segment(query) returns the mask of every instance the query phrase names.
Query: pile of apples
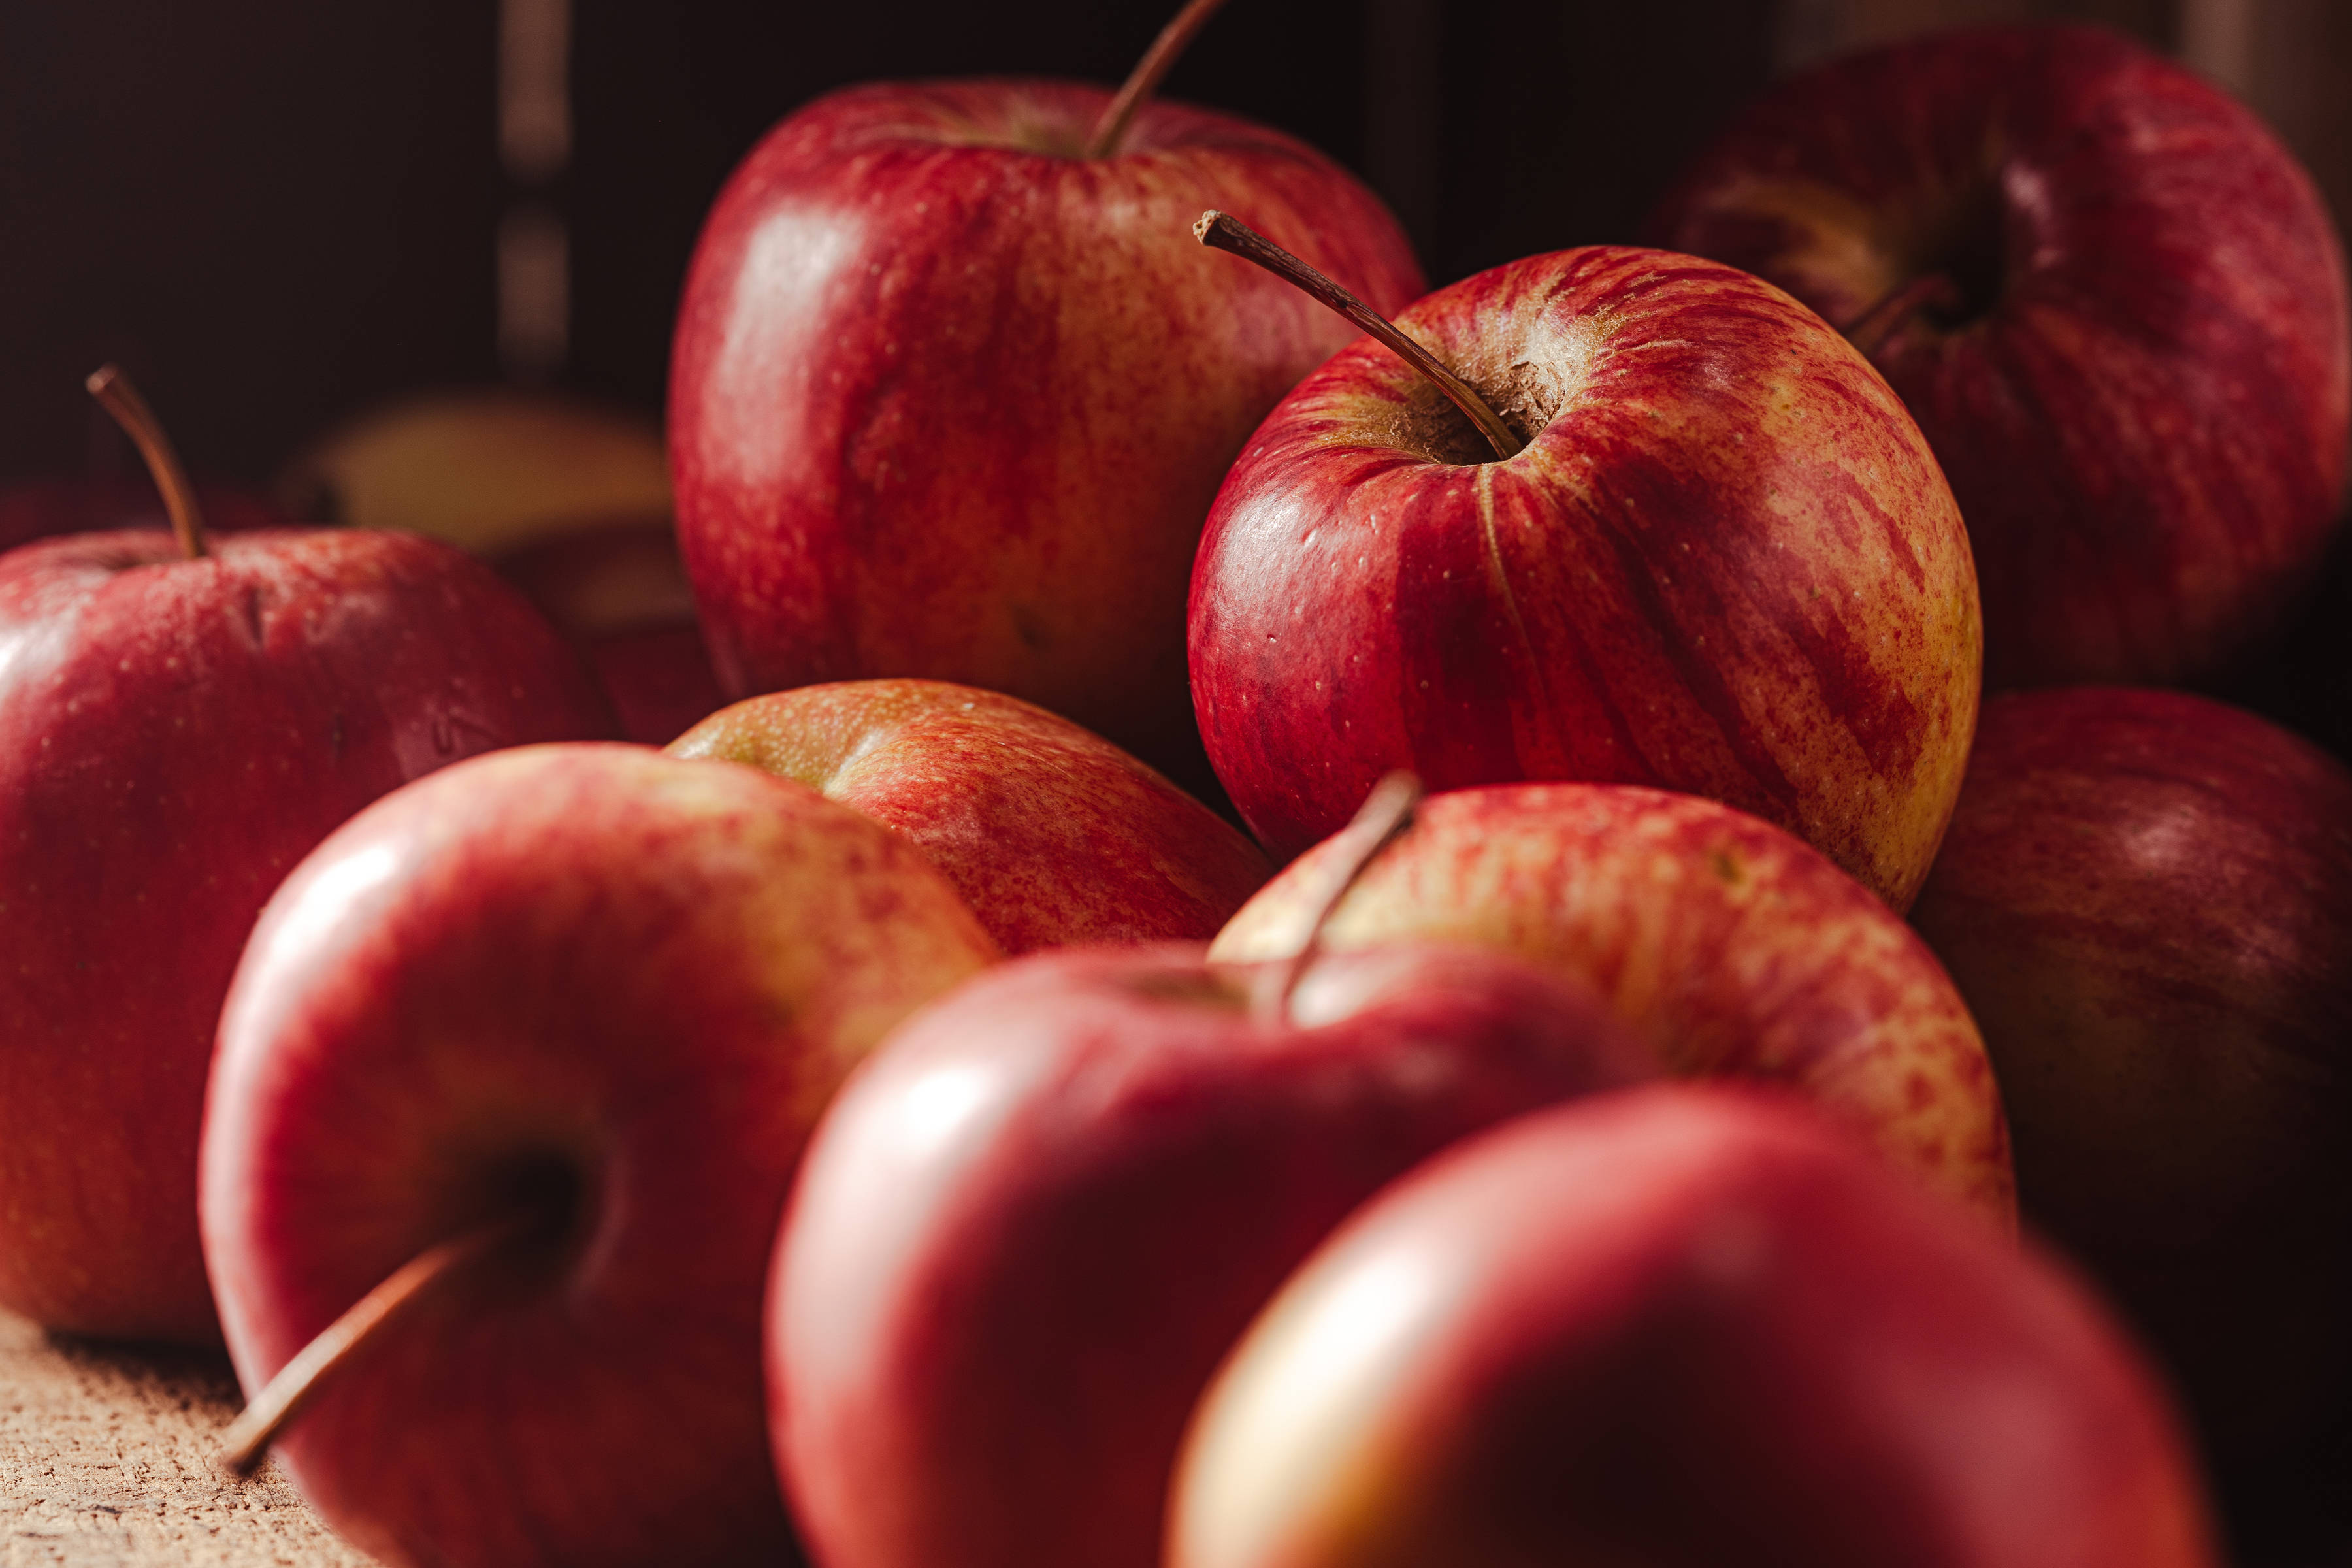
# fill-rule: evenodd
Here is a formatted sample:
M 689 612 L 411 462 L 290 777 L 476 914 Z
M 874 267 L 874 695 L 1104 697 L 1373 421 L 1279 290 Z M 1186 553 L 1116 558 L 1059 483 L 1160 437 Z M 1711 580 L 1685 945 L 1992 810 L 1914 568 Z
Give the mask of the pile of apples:
M 2352 771 L 2260 719 L 2193 694 L 2276 629 L 2330 543 L 2352 438 L 2352 317 L 2341 250 L 2308 178 L 2242 106 L 2137 45 L 2080 27 L 1958 32 L 1792 78 L 1734 123 L 1657 209 L 1654 247 L 1592 246 L 1517 261 L 1432 292 L 1380 202 L 1311 147 L 1152 90 L 1216 2 L 1193 0 L 1120 93 L 1053 81 L 929 82 L 838 91 L 779 124 L 719 195 L 680 304 L 667 433 L 678 557 L 629 517 L 577 549 L 534 534 L 459 548 L 369 526 L 296 528 L 192 488 L 127 383 L 92 378 L 151 458 L 174 528 L 92 531 L 37 500 L 0 577 L 0 1303 L 67 1332 L 226 1344 L 252 1404 L 226 1441 L 238 1468 L 274 1449 L 331 1527 L 391 1563 L 816 1563 L 822 1568 L 2209 1567 L 2223 1561 L 2211 1477 L 2238 1500 L 2325 1491 L 2352 1378 Z M 633 665 L 592 567 L 638 552 L 690 582 L 701 642 Z M 2242 1549 L 2292 1533 L 2241 1502 Z

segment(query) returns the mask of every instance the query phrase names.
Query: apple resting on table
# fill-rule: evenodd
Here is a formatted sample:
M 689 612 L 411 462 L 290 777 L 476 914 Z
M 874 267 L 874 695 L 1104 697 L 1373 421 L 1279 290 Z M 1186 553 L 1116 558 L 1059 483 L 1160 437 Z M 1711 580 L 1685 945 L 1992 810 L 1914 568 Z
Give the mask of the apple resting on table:
M 1201 731 L 1217 774 L 1251 828 L 1279 859 L 1334 831 L 1383 772 L 1409 768 L 1433 790 L 1534 779 L 1648 784 L 1716 798 L 1797 834 L 1900 910 L 1924 878 L 1956 795 L 1977 709 L 1979 641 L 1975 584 L 1960 515 L 1916 424 L 1864 359 L 1811 312 L 1770 286 L 1714 262 L 1603 246 L 1525 258 L 1434 292 L 1401 315 L 1394 326 L 1465 386 L 1443 389 L 1375 334 L 1337 353 L 1268 415 L 1223 483 L 1202 541 L 1190 602 L 1191 670 Z M 1201 220 L 1203 240 L 1259 258 L 1265 248 L 1246 227 L 1214 213 Z
M 1626 785 L 1528 784 L 1461 790 L 1423 801 L 1411 827 L 1356 877 L 1319 926 L 1321 944 L 1335 951 L 1412 938 L 1499 947 L 1591 983 L 1672 1074 L 1780 1083 L 1816 1104 L 1924 1184 L 1961 1200 L 2003 1228 L 2013 1226 L 2013 1192 L 2000 1099 L 1984 1047 L 1962 999 L 1924 943 L 1869 892 L 1785 832 L 1713 802 Z M 1352 863 L 1344 836 L 1308 851 L 1254 897 L 1213 942 L 1212 957 L 1234 963 L 1293 952 Z
M 88 1335 L 215 1342 L 219 1335 L 195 1227 L 195 1161 L 205 1080 L 222 1000 L 252 922 L 284 874 L 344 818 L 402 783 L 474 752 L 528 742 L 606 735 L 612 720 L 574 653 L 511 588 L 456 548 L 409 535 L 348 529 L 252 528 L 206 538 L 185 483 L 142 405 L 135 409 L 178 528 L 114 531 L 42 540 L 0 556 L 0 1304 L 51 1327 Z M 101 384 L 119 405 L 127 384 Z
M 2118 688 L 2014 694 L 1988 703 L 1953 826 L 1913 918 L 1967 998 L 2005 1088 L 2023 1212 L 2095 1271 L 2179 1375 L 2217 1460 L 2241 1473 L 2273 1466 L 2352 1392 L 2352 772 L 2255 716 L 2188 694 Z
M 1158 1568 L 1163 1499 L 1188 1414 L 1224 1353 L 1284 1278 L 1348 1212 L 1391 1177 L 1453 1140 L 1528 1109 L 1654 1074 L 1647 1053 L 1587 989 L 1500 953 L 1409 942 L 1289 963 L 1209 964 L 1195 946 L 1058 952 L 1004 965 L 911 1018 L 853 1079 L 821 1127 L 790 1208 L 772 1277 L 769 1330 L 772 1426 L 780 1468 L 813 1554 L 828 1568 Z
M 1994 688 L 2095 680 L 2173 682 L 2207 675 L 2272 625 L 2335 528 L 2352 423 L 2352 324 L 2341 246 L 2315 185 L 2255 115 L 2191 71 L 2115 34 L 2086 27 L 2015 26 L 1954 32 L 1842 58 L 1784 82 L 1737 121 L 1688 172 L 1650 220 L 1657 242 L 1734 263 L 1786 288 L 1862 345 L 1920 422 L 1966 515 L 1985 604 L 1987 680 Z
M 1194 1420 L 1172 1500 L 1168 1568 L 1446 1568 L 1464 1563 L 1626 1568 L 2220 1568 L 2207 1510 L 2178 1419 L 2129 1340 L 2076 1282 L 2035 1247 L 2021 1250 L 1954 1207 L 1897 1182 L 1817 1118 L 1776 1097 L 1673 1086 L 1599 1098 L 1520 1119 L 1441 1153 L 1365 1205 L 1296 1274 L 1228 1361 Z
M 800 782 L 890 826 L 916 843 L 967 900 L 1007 953 L 1076 943 L 1210 939 L 1271 874 L 1263 854 L 1234 828 L 1135 758 L 1073 723 L 1011 697 L 942 682 L 899 679 L 832 683 L 751 699 L 712 715 L 670 746 L 672 755 L 745 763 Z
M 1329 159 L 1284 134 L 1202 108 L 1150 100 L 1116 124 L 1107 90 L 1073 82 L 998 79 L 856 87 L 821 99 L 780 123 L 736 170 L 709 215 L 690 266 L 674 342 L 669 430 L 679 534 L 720 679 L 733 696 L 867 676 L 938 678 L 1003 691 L 1071 718 L 1194 786 L 1201 767 L 1186 688 L 1183 597 L 1203 517 L 1244 438 L 1286 390 L 1354 333 L 1272 279 L 1202 263 L 1184 230 L 1205 205 L 1239 206 L 1382 307 L 1399 307 L 1424 288 L 1406 239 L 1375 196 Z
M 760 1364 L 762 1280 L 803 1141 L 844 1073 L 913 1007 L 992 963 L 995 951 L 957 894 L 900 838 L 799 785 L 740 767 L 683 763 L 638 747 L 534 747 L 476 760 L 387 797 L 336 833 L 287 880 L 253 935 L 223 1017 L 203 1141 L 202 1213 L 206 1255 L 239 1378 L 255 1395 L 310 1342 L 416 1259 L 430 1277 L 319 1385 L 278 1447 L 302 1493 L 338 1532 L 391 1563 L 439 1568 L 776 1563 L 790 1539 L 766 1447 Z

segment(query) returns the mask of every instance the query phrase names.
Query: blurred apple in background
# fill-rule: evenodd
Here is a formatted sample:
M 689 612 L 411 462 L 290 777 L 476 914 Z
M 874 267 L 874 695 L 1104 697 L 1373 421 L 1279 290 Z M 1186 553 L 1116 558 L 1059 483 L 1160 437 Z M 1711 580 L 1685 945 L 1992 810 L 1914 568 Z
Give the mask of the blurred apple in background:
M 562 395 L 497 387 L 403 401 L 361 416 L 321 438 L 286 468 L 278 487 L 289 506 L 318 521 L 408 530 L 451 541 L 489 560 L 582 648 L 613 702 L 625 738 L 661 745 L 724 703 L 698 624 L 672 522 L 667 458 L 660 430 L 647 420 Z
M 717 713 L 675 742 L 673 755 L 730 759 L 797 780 L 884 823 L 915 842 L 969 900 L 1007 952 L 1082 942 L 1208 940 L 1266 879 L 1271 869 L 1261 852 L 1234 828 L 1135 758 L 1067 721 L 1003 695 L 940 681 L 882 679 L 823 685 L 749 700 Z
M 1191 586 L 1191 668 L 1201 730 L 1219 778 L 1268 851 L 1284 858 L 1336 829 L 1382 772 L 1410 768 L 1434 789 L 1541 779 L 1650 784 L 1717 798 L 1797 834 L 1900 910 L 1924 877 L 1957 792 L 1978 703 L 1979 643 L 1975 586 L 1960 514 L 1911 416 L 1853 349 L 1788 297 L 1724 266 L 1649 251 L 1594 247 L 1516 261 L 1429 295 L 1396 323 L 1489 402 L 1525 448 L 1500 459 L 1461 413 L 1386 346 L 1359 341 L 1307 378 L 1266 418 L 1216 498 Z
M 2086 1261 L 2181 1377 L 2213 1455 L 2237 1479 L 2286 1491 L 2296 1451 L 2352 1393 L 2352 771 L 2253 715 L 2189 695 L 2118 688 L 2014 694 L 1988 703 L 1953 827 L 1913 917 L 1982 1026 L 2011 1119 L 2021 1203 L 2027 1216 Z
M 1984 597 L 1988 682 L 1995 687 L 2094 680 L 2180 681 L 2210 675 L 2277 617 L 2327 544 L 2340 498 L 2352 413 L 2352 325 L 2341 246 L 2314 184 L 2256 116 L 2194 73 L 2117 35 L 2092 28 L 2040 26 L 1953 32 L 1840 59 L 1783 83 L 1733 123 L 1657 208 L 1649 228 L 1657 242 L 1726 260 L 1780 284 L 1861 342 L 1924 427 L 1967 516 Z
M 538 747 L 479 760 L 389 797 L 331 837 L 287 881 L 252 938 L 224 1016 L 205 1128 L 202 1203 L 206 1255 L 240 1378 L 250 1394 L 364 1293 L 433 1245 L 516 1213 L 536 1228 L 449 1277 L 335 1377 L 278 1447 L 302 1493 L 338 1532 L 392 1563 L 452 1565 L 701 1563 L 780 1561 L 790 1538 L 767 1453 L 759 1363 L 764 1270 L 804 1136 L 844 1073 L 908 1010 L 992 962 L 995 951 L 955 892 L 901 839 L 800 786 L 740 767 L 687 764 L 636 747 Z
M 2005 1229 L 2013 1224 L 2012 1184 L 2000 1094 L 1969 1010 L 1925 944 L 1867 890 L 1781 830 L 1712 802 L 1625 785 L 1528 784 L 1462 790 L 1424 800 L 1412 826 L 1362 872 L 1319 930 L 1333 951 L 1409 938 L 1465 942 L 1510 951 L 1591 984 L 1673 1074 L 1781 1083 L 1818 1105 L 1926 1185 L 1959 1199 Z M 1213 944 L 1212 957 L 1235 963 L 1291 952 L 1331 897 L 1346 844 L 1335 838 L 1292 863 L 1241 910 Z
M 1186 228 L 1205 205 L 1239 208 L 1385 309 L 1402 305 L 1424 287 L 1407 241 L 1377 198 L 1332 161 L 1289 136 L 1225 115 L 1163 100 L 1146 103 L 1105 156 L 1086 144 L 1111 94 L 1075 82 L 988 80 L 861 86 L 824 96 L 777 125 L 736 170 L 709 216 L 688 274 L 675 340 L 668 425 L 680 536 L 722 683 L 737 696 L 823 681 L 904 675 L 966 682 L 1034 702 L 1106 736 L 1196 790 L 1207 787 L 1186 689 L 1183 596 L 1202 523 L 1227 467 L 1269 407 L 1355 331 L 1274 279 L 1200 255 Z
M 613 704 L 625 739 L 663 745 L 726 703 L 708 655 L 671 524 L 666 517 L 648 521 L 586 521 L 493 557 L 492 565 L 581 647 Z
M 2128 1339 L 2078 1285 L 2032 1247 L 2021 1253 L 1958 1209 L 1897 1182 L 1815 1117 L 1778 1098 L 1664 1087 L 1601 1098 L 1523 1118 L 1438 1155 L 1359 1211 L 1285 1288 L 1222 1371 L 1191 1432 L 1171 1510 L 1170 1568 L 1402 1568 L 1493 1563 L 1707 1568 L 1748 1563 L 1853 1568 L 2220 1568 L 2200 1487 L 2177 1417 Z
M 632 415 L 555 395 L 503 388 L 474 388 L 400 401 L 369 411 L 321 437 L 288 466 L 278 480 L 280 496 L 290 510 L 309 521 L 363 527 L 406 529 L 449 541 L 478 554 L 494 555 L 590 521 L 667 518 L 671 509 L 666 455 L 658 426 Z
M 574 653 L 514 591 L 453 546 L 370 530 L 254 529 L 206 537 L 191 513 L 188 547 L 166 529 L 100 531 L 35 542 L 0 558 L 0 1304 L 54 1328 L 111 1337 L 217 1341 L 194 1223 L 195 1156 L 206 1067 L 223 996 L 253 921 L 283 875 L 345 817 L 402 783 L 472 753 L 522 742 L 608 735 L 612 720 Z
M 916 1016 L 855 1076 L 821 1128 L 793 1199 L 774 1268 L 769 1329 L 772 1440 L 812 1553 L 828 1568 L 1158 1568 L 1163 1498 L 1187 1415 L 1223 1355 L 1282 1279 L 1345 1215 L 1382 1184 L 1452 1140 L 1523 1110 L 1654 1073 L 1648 1053 L 1587 989 L 1499 953 L 1412 942 L 1314 959 L 1282 996 L 1290 962 L 1216 966 L 1192 946 L 1048 953 L 1003 966 Z

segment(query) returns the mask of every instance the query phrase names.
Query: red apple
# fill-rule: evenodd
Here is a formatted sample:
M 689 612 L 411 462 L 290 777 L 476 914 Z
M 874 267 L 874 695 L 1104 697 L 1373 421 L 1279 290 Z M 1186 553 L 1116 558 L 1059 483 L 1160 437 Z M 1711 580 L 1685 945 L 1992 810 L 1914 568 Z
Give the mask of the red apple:
M 1870 893 L 1783 831 L 1709 801 L 1627 786 L 1555 784 L 1485 787 L 1430 797 L 1412 826 L 1362 872 L 1321 928 L 1321 941 L 1334 950 L 1412 938 L 1505 948 L 1592 984 L 1673 1073 L 1782 1083 L 1822 1107 L 1921 1181 L 2006 1226 L 2014 1222 L 2011 1175 L 1999 1091 L 1969 1010 L 1925 944 Z M 1350 864 L 1347 841 L 1338 839 L 1297 859 L 1245 906 L 1213 943 L 1213 957 L 1238 962 L 1291 952 L 1330 898 L 1332 875 Z
M 194 1196 L 203 1084 L 223 996 L 251 924 L 281 877 L 340 822 L 399 784 L 471 753 L 520 742 L 606 734 L 612 721 L 573 652 L 514 592 L 458 550 L 412 536 L 352 530 L 259 530 L 214 535 L 206 555 L 190 560 L 165 530 L 95 532 L 37 542 L 0 558 L 0 1304 L 53 1327 L 96 1335 L 212 1342 L 219 1335 L 199 1251 Z
M 1651 251 L 1594 247 L 1517 261 L 1435 292 L 1397 321 L 1486 399 L 1526 447 L 1498 460 L 1463 416 L 1389 348 L 1361 340 L 1305 380 L 1264 423 L 1219 493 L 1201 546 L 1190 598 L 1192 676 L 1201 730 L 1218 775 L 1254 832 L 1281 858 L 1335 830 L 1384 771 L 1406 767 L 1436 790 L 1531 779 L 1655 784 L 1721 800 L 1797 833 L 1900 910 L 1923 879 L 1956 795 L 1976 711 L 1979 642 L 1974 582 L 1959 514 L 1916 425 L 1860 354 L 1780 291 L 1719 265 Z
M 494 566 L 582 647 L 611 701 L 625 739 L 664 745 L 725 703 L 704 644 L 670 519 L 666 515 L 581 521 L 492 557 Z
M 938 681 L 876 680 L 816 686 L 747 700 L 712 716 L 671 745 L 673 755 L 725 758 L 793 778 L 887 825 L 915 842 L 969 900 L 1007 952 L 1083 942 L 1208 940 L 1266 879 L 1271 870 L 1260 851 L 1235 829 L 1134 757 L 1067 721 L 1003 695 Z
M 2239 1469 L 2273 1464 L 2352 1391 L 2352 1351 L 2342 1330 L 2352 1310 L 2352 773 L 2304 742 L 2251 715 L 2194 696 L 2148 690 L 2087 689 L 2013 695 L 1988 704 L 1953 827 L 1913 918 L 1969 1001 L 2004 1087 L 2025 1214 L 2091 1265 L 2181 1376 L 2217 1457 Z
M 1843 1568 L 2219 1568 L 2207 1513 L 2176 1417 L 2127 1340 L 2074 1280 L 2032 1249 L 2022 1253 L 1944 1202 L 1885 1180 L 1873 1161 L 1811 1116 L 1761 1097 L 1674 1087 L 1602 1098 L 1524 1118 L 1438 1156 L 1358 1212 L 1286 1286 L 1221 1372 L 1189 1438 L 1172 1503 L 1168 1568 L 1426 1568 L 1465 1563 L 1717 1568 L 1738 1563 Z
M 792 1203 L 773 1271 L 769 1329 L 772 1426 L 781 1470 L 813 1554 L 828 1568 L 1158 1568 L 1163 1496 L 1188 1414 L 1226 1350 L 1289 1271 L 1359 1201 L 1445 1142 L 1518 1111 L 1646 1075 L 1648 1055 L 1587 991 L 1500 954 L 1413 943 L 1322 957 L 1305 969 L 1287 1008 L 1273 994 L 1288 964 L 1209 965 L 1193 946 L 1038 954 L 971 983 L 909 1020 L 853 1079 L 821 1127 Z
M 2088 680 L 2177 681 L 2210 672 L 2273 620 L 2330 535 L 2352 426 L 2352 321 L 2340 246 L 2315 184 L 2253 114 L 2194 73 L 2117 35 L 2086 27 L 2012 26 L 1948 33 L 1842 59 L 1787 81 L 1746 112 L 1690 170 L 1651 220 L 1658 242 L 1738 264 L 1780 285 L 1862 341 L 1924 428 L 1967 517 L 1985 603 L 1988 680 L 1995 687 Z
M 1145 104 L 1114 155 L 1087 156 L 1084 141 L 1110 95 L 1074 82 L 986 80 L 863 86 L 822 98 L 779 124 L 735 172 L 707 219 L 686 283 L 673 353 L 669 433 L 680 538 L 721 681 L 736 696 L 826 680 L 918 675 L 1000 689 L 1063 714 L 1167 769 L 1198 754 L 1185 685 L 1183 595 L 1201 527 L 1219 482 L 1253 426 L 1292 384 L 1354 334 L 1315 305 L 1244 267 L 1201 257 L 1185 229 L 1205 205 L 1241 208 L 1381 306 L 1401 306 L 1424 287 L 1406 241 L 1377 198 L 1329 160 L 1287 136 L 1228 116 L 1162 100 Z
M 789 1536 L 766 1451 L 759 1366 L 762 1278 L 803 1139 L 843 1073 L 913 1006 L 990 963 L 994 951 L 959 897 L 906 844 L 863 817 L 749 768 L 682 763 L 638 747 L 537 747 L 477 760 L 391 795 L 337 832 L 289 879 L 253 934 L 223 1017 L 204 1131 L 202 1211 L 206 1256 L 239 1377 L 250 1394 L 333 1320 L 414 1256 L 495 1215 L 536 1213 L 541 1227 L 451 1275 L 326 1385 L 278 1447 L 303 1494 L 336 1531 L 392 1564 L 729 1564 L 782 1560 Z

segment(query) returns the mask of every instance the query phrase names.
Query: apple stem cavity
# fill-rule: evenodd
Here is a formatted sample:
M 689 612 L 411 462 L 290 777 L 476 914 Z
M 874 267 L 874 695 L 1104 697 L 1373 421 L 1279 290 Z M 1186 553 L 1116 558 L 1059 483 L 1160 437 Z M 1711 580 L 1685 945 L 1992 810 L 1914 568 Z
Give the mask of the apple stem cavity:
M 1229 215 L 1213 209 L 1204 212 L 1192 229 L 1201 244 L 1238 256 L 1276 274 L 1343 316 L 1392 351 L 1437 386 L 1480 431 L 1500 460 L 1517 457 L 1525 445 L 1474 389 L 1454 374 L 1431 353 L 1337 282 Z
M 193 561 L 209 554 L 206 537 L 193 487 L 163 428 L 125 374 L 110 362 L 86 377 L 85 389 L 110 414 L 136 445 L 163 499 L 173 530 L 184 557 Z
M 543 1224 L 545 1217 L 535 1209 L 504 1215 L 431 1247 L 398 1268 L 339 1317 L 279 1369 L 224 1433 L 219 1463 L 235 1476 L 247 1477 L 259 1467 L 269 1447 L 335 1377 L 438 1285 Z
M 1224 0 L 1192 0 L 1166 25 L 1096 121 L 1087 137 L 1084 155 L 1091 160 L 1114 156 L 1132 120 Z
M 1843 335 L 1866 358 L 1874 358 L 1887 339 L 1921 310 L 1929 308 L 1958 309 L 1962 302 L 1959 288 L 1948 277 L 1937 271 L 1896 285 L 1842 329 Z
M 1296 952 L 1273 973 L 1273 982 L 1258 991 L 1254 1010 L 1263 1022 L 1276 1023 L 1288 1021 L 1292 995 L 1309 964 L 1321 949 L 1323 931 L 1343 900 L 1378 856 L 1409 828 L 1423 792 L 1418 777 L 1402 770 L 1389 773 L 1377 783 L 1349 823 L 1332 840 L 1340 846 L 1333 861 L 1330 884 Z

